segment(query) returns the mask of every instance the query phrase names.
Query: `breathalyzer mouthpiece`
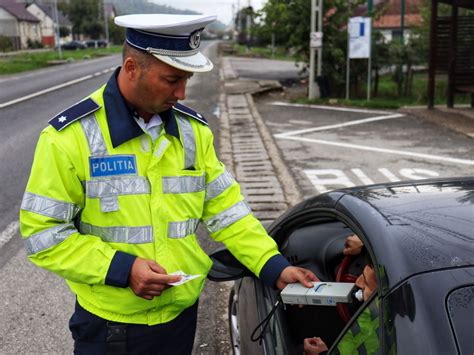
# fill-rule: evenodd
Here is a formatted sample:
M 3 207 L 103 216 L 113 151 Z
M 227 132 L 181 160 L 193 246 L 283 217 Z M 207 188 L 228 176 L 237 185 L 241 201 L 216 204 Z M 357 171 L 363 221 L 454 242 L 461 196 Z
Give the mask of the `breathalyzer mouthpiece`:
M 362 289 L 359 289 L 358 291 L 354 293 L 355 298 L 359 301 L 362 302 L 363 300 L 363 293 Z

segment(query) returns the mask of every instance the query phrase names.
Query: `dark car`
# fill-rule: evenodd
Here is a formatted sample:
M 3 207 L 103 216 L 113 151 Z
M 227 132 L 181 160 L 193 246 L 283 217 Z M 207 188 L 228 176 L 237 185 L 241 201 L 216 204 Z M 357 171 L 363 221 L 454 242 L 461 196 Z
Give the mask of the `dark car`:
M 378 328 L 373 337 L 380 354 L 474 354 L 474 177 L 383 184 L 332 191 L 306 200 L 295 206 L 273 223 L 267 230 L 279 246 L 281 252 L 291 264 L 311 269 L 322 281 L 339 281 L 345 278 L 360 260 L 356 258 L 348 261 L 342 252 L 346 237 L 354 232 L 362 239 L 375 267 L 378 288 L 367 301 L 359 306 L 307 306 L 275 305 L 280 295 L 275 289 L 267 287 L 238 263 L 226 249 L 213 254 L 214 266 L 208 278 L 215 281 L 241 278 L 234 283 L 229 302 L 229 321 L 233 349 L 235 354 L 303 354 L 303 339 L 310 337 L 321 337 L 329 348 L 329 353 L 340 354 L 338 347 L 345 337 L 357 337 L 359 317 L 370 307 L 372 320 Z M 275 312 L 264 329 L 264 320 L 275 307 Z M 363 346 L 358 350 L 359 354 L 373 353 Z
M 92 39 L 94 40 L 89 40 L 85 41 L 85 45 L 89 48 L 103 48 L 107 47 L 107 41 L 103 39 Z
M 84 42 L 74 40 L 65 43 L 61 45 L 61 49 L 68 50 L 75 50 L 84 49 L 88 47 L 83 43 Z

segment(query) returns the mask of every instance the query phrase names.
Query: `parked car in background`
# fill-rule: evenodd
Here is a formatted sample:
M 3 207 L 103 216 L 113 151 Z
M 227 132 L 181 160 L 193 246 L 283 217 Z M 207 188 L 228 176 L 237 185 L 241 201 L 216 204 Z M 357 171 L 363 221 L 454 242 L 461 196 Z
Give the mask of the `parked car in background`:
M 85 49 L 87 48 L 86 44 L 80 41 L 74 40 L 65 43 L 61 45 L 61 49 L 68 50 L 74 50 Z
M 107 41 L 103 39 L 91 39 L 93 40 L 89 40 L 85 41 L 86 46 L 89 48 L 103 48 L 107 47 Z
M 267 230 L 277 243 L 282 254 L 293 265 L 310 269 L 323 281 L 330 282 L 347 281 L 349 276 L 358 276 L 350 270 L 361 270 L 358 258 L 344 256 L 342 252 L 347 236 L 354 233 L 360 237 L 368 251 L 376 273 L 378 289 L 364 303 L 340 304 L 336 307 L 326 306 L 275 306 L 280 293 L 252 276 L 225 248 L 211 255 L 214 265 L 208 277 L 214 281 L 236 280 L 229 298 L 229 323 L 234 354 L 303 354 L 303 339 L 320 336 L 329 348 L 329 354 L 339 354 L 338 344 L 358 336 L 361 316 L 369 312 L 378 329 L 373 334 L 371 346 L 379 348 L 376 354 L 474 354 L 474 338 L 472 334 L 474 323 L 474 176 L 465 178 L 435 179 L 373 185 L 333 191 L 310 198 L 295 206 L 274 222 Z M 276 307 L 265 331 L 262 322 Z M 250 340 L 253 330 L 257 335 L 262 332 L 260 342 Z M 373 353 L 362 346 L 358 350 L 359 354 Z

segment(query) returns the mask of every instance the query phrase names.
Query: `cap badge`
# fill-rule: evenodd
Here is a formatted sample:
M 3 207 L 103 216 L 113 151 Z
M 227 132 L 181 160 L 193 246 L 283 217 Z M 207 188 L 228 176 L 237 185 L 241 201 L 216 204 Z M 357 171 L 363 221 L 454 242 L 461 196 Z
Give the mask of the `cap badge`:
M 201 35 L 202 29 L 198 30 L 197 30 L 192 33 L 191 34 L 189 38 L 189 46 L 192 48 L 190 49 L 195 49 L 199 47 L 201 39 Z

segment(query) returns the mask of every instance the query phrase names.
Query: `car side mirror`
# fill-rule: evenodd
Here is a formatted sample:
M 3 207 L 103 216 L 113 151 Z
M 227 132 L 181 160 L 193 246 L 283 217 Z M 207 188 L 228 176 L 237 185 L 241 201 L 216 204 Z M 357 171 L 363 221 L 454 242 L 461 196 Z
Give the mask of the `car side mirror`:
M 225 248 L 221 248 L 212 253 L 210 257 L 213 263 L 212 267 L 210 271 L 207 276 L 209 280 L 216 282 L 230 281 L 239 279 L 244 277 L 249 276 L 253 277 L 255 275 L 243 265 Z

